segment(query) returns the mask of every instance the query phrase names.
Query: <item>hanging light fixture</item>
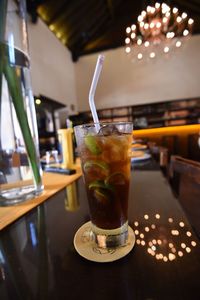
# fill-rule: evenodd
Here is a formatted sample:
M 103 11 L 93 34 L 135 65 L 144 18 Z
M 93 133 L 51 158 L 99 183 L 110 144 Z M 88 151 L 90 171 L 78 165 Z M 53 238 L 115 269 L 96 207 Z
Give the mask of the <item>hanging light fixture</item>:
M 177 7 L 170 8 L 166 3 L 155 3 L 155 6 L 147 6 L 146 10 L 142 11 L 137 20 L 137 24 L 134 24 L 126 28 L 125 50 L 127 54 L 131 54 L 139 60 L 146 58 L 153 59 L 160 53 L 165 54 L 169 53 L 172 49 L 181 47 L 184 38 L 191 36 L 194 20 L 188 17 L 188 15 L 184 12 L 180 13 Z

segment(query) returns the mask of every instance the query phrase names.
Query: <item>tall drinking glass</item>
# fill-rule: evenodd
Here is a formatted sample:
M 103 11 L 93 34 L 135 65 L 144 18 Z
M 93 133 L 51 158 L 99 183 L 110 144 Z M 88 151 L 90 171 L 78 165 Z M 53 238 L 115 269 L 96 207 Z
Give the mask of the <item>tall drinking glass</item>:
M 133 125 L 129 122 L 114 122 L 110 123 L 87 124 L 74 127 L 75 135 L 82 166 L 83 176 L 89 204 L 90 215 L 92 226 L 92 231 L 98 246 L 102 248 L 118 247 L 126 244 L 128 237 L 128 200 L 129 192 L 130 172 L 131 168 L 130 163 L 130 156 Z

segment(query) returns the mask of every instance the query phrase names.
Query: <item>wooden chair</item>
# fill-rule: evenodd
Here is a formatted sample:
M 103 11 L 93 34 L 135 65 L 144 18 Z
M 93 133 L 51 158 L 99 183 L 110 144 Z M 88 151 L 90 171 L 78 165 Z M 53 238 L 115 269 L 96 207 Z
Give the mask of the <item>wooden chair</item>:
M 158 163 L 165 176 L 168 176 L 169 158 L 169 152 L 167 148 L 165 147 L 160 146 L 156 145 L 157 144 L 153 142 L 149 142 L 148 145 L 150 152 L 153 157 Z
M 187 216 L 191 224 L 199 237 L 200 235 L 200 163 L 196 161 L 191 160 L 178 156 L 171 156 L 170 165 L 170 175 L 172 186 L 176 193 L 177 193 L 177 197 Z M 174 177 L 176 179 L 173 183 Z
M 163 147 L 167 148 L 171 156 L 172 155 L 176 155 L 178 152 L 179 144 L 178 139 L 178 135 L 166 135 L 162 137 L 161 142 L 163 146 Z
M 200 154 L 199 137 L 200 137 L 199 134 L 195 133 L 197 134 L 189 134 L 188 137 L 188 159 L 191 159 L 196 161 L 200 161 Z

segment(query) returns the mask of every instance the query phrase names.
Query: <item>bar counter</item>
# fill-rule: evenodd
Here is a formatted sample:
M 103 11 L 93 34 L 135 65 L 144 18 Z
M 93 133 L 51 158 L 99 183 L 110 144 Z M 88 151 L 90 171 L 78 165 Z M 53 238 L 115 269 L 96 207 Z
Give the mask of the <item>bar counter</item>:
M 67 187 L 62 189 L 47 200 L 31 210 L 17 220 L 0 231 L 0 300 L 37 299 L 65 299 L 76 300 L 84 298 L 93 300 L 130 299 L 137 299 L 141 300 L 154 299 L 170 300 L 175 299 L 200 299 L 200 243 L 177 199 L 173 195 L 169 185 L 156 163 L 152 159 L 132 165 L 132 171 L 129 204 L 129 224 L 135 232 L 136 242 L 131 252 L 121 259 L 107 263 L 98 263 L 87 260 L 79 255 L 76 251 L 73 244 L 74 235 L 80 227 L 89 220 L 88 208 L 85 191 L 81 177 Z

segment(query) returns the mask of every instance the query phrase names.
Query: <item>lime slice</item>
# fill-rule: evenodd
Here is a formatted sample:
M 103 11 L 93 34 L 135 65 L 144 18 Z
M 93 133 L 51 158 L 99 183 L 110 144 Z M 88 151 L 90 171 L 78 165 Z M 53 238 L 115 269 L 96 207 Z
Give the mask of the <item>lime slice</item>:
M 84 140 L 85 142 L 86 147 L 90 150 L 91 153 L 95 155 L 99 155 L 102 151 L 98 144 L 97 143 L 95 137 L 91 135 L 87 135 Z
M 126 182 L 126 178 L 124 174 L 120 172 L 116 172 L 114 173 L 113 173 L 105 179 L 105 185 L 124 185 Z
M 109 165 L 102 161 L 88 161 L 84 164 L 83 169 L 89 181 L 97 179 L 100 180 L 104 180 L 109 174 Z
M 98 180 L 97 180 L 93 181 L 93 182 L 89 184 L 89 189 L 95 189 L 95 190 L 100 188 L 103 189 L 113 191 L 113 187 L 109 184 L 105 184 L 104 181 Z
M 92 168 L 95 167 L 105 171 L 106 172 L 110 171 L 109 170 L 109 165 L 103 161 L 97 160 L 93 161 L 95 160 L 90 160 L 86 161 L 86 162 L 83 167 L 84 171 L 87 172 L 87 170 Z
M 97 189 L 95 190 L 94 191 L 94 195 L 97 200 L 103 204 L 105 203 L 106 204 L 109 199 L 109 195 L 108 191 L 101 189 Z

